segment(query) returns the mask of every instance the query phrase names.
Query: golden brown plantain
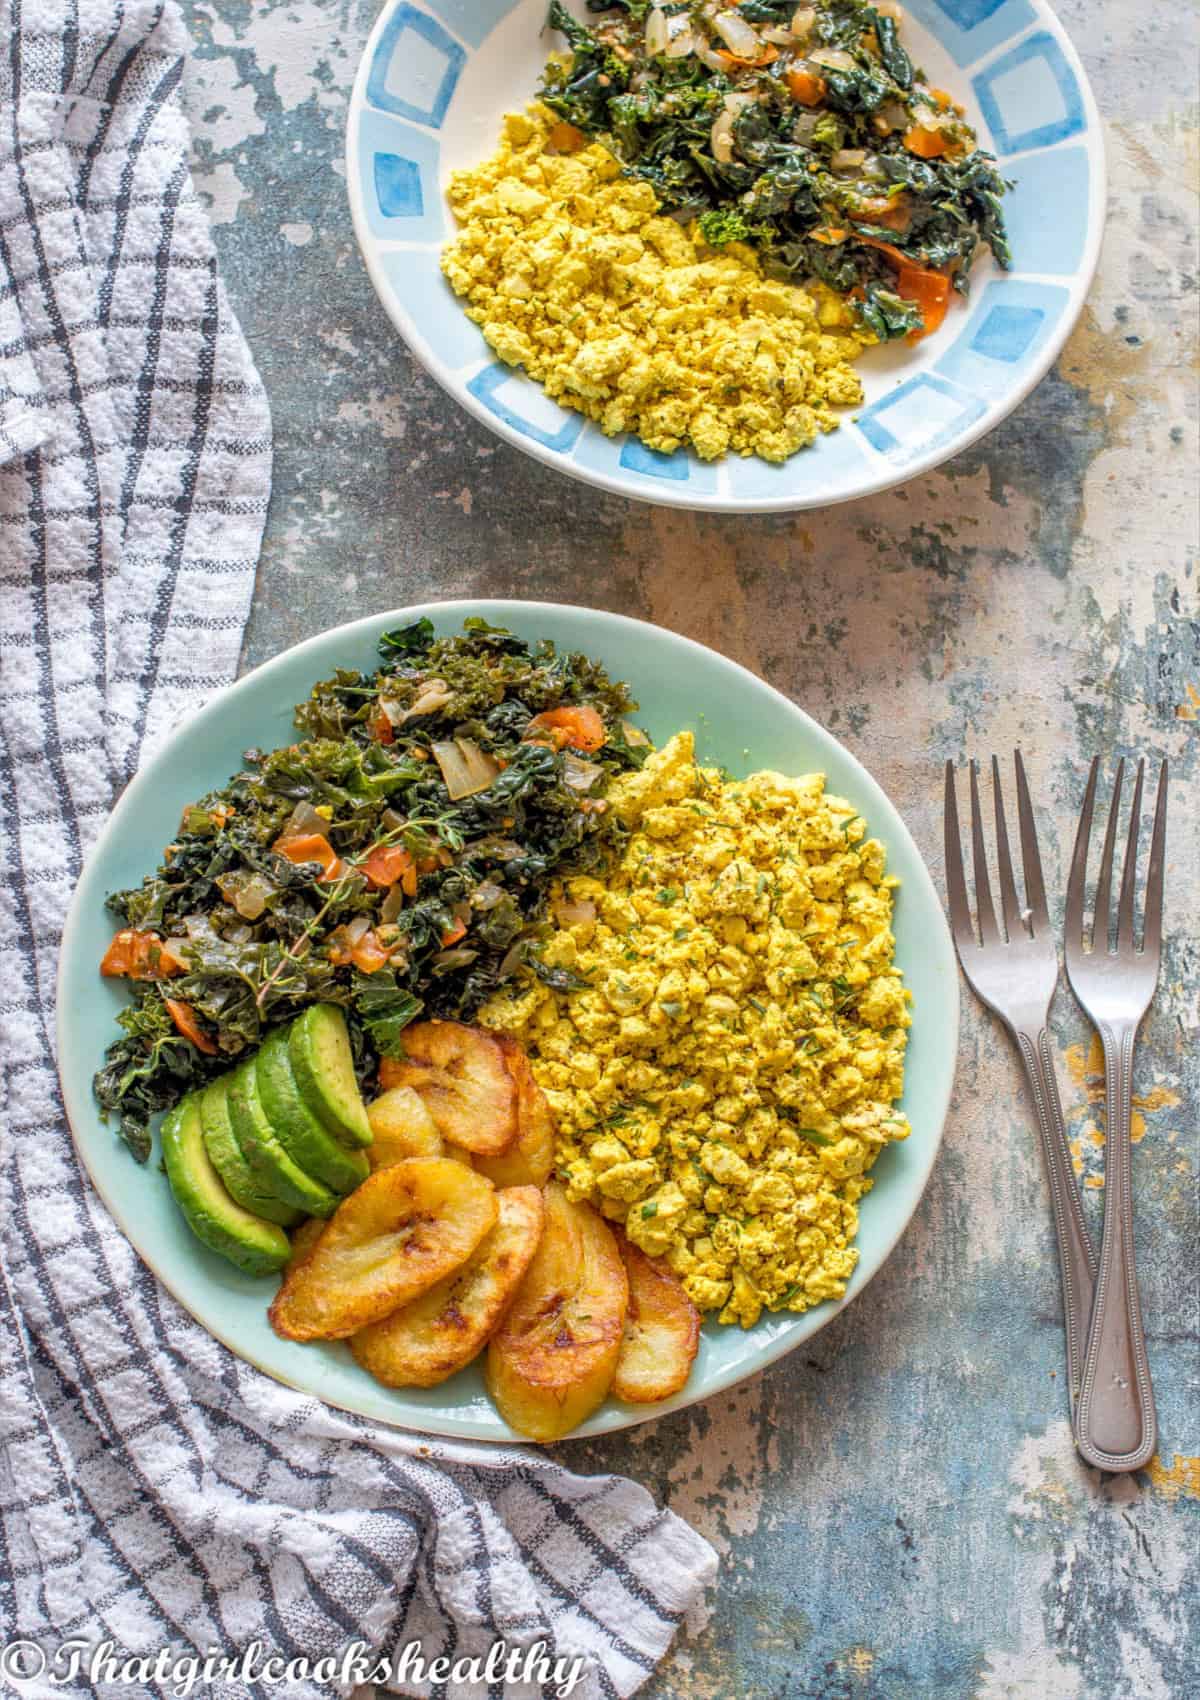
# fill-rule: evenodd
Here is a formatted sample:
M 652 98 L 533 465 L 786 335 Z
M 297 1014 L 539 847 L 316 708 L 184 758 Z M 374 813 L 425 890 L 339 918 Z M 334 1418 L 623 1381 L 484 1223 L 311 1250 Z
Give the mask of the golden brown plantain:
M 307 1259 L 327 1224 L 326 1218 L 310 1217 L 298 1225 L 290 1235 L 291 1252 L 284 1273 L 288 1275 Z
M 570 1202 L 562 1186 L 552 1182 L 545 1190 L 545 1227 L 540 1245 L 504 1321 L 489 1345 L 486 1370 L 487 1385 L 502 1415 L 515 1430 L 543 1443 L 561 1438 L 594 1411 L 609 1390 L 620 1349 L 628 1298 L 628 1282 L 612 1230 L 590 1205 Z
M 517 1088 L 517 1136 L 510 1148 L 499 1156 L 477 1155 L 473 1165 L 500 1187 L 532 1185 L 542 1188 L 550 1177 L 554 1163 L 556 1128 L 548 1100 L 536 1081 L 525 1053 L 518 1042 L 506 1035 L 497 1035 L 507 1066 Z
M 535 1252 L 541 1235 L 544 1210 L 540 1191 L 531 1187 L 516 1187 L 497 1192 L 498 1221 L 465 1264 L 405 1307 L 355 1335 L 349 1343 L 357 1361 L 380 1381 L 390 1386 L 437 1386 L 477 1356 L 501 1320 Z
M 517 1135 L 517 1091 L 501 1046 L 493 1034 L 452 1021 L 430 1020 L 405 1029 L 402 1040 L 406 1056 L 381 1060 L 379 1079 L 383 1087 L 409 1086 L 419 1095 L 443 1138 L 476 1154 L 495 1155 L 507 1150 Z
M 418 1094 L 409 1087 L 395 1087 L 386 1091 L 367 1106 L 366 1112 L 373 1139 L 365 1152 L 373 1171 L 410 1157 L 432 1157 L 444 1155 L 444 1143 L 432 1118 Z
M 374 1173 L 340 1204 L 309 1255 L 286 1275 L 268 1314 L 273 1327 L 281 1336 L 302 1341 L 349 1336 L 407 1303 L 463 1263 L 495 1222 L 497 1207 L 492 1183 L 449 1158 L 404 1160 Z
M 617 1244 L 629 1280 L 629 1302 L 622 1343 L 612 1386 L 613 1395 L 628 1402 L 651 1403 L 670 1397 L 685 1385 L 698 1349 L 701 1317 L 678 1278 L 666 1264 L 650 1258 L 622 1235 Z

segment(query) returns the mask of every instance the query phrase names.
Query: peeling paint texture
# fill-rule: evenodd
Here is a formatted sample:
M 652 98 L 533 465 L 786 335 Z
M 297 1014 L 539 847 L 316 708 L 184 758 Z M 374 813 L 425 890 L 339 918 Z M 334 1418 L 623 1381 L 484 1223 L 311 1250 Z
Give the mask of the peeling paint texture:
M 1009 422 L 947 466 L 897 491 L 823 513 L 745 519 L 669 514 L 571 484 L 503 445 L 456 408 L 406 354 L 377 304 L 353 241 L 343 183 L 342 142 L 349 87 L 377 5 L 349 0 L 191 0 L 190 100 L 199 186 L 209 198 L 228 284 L 272 397 L 276 436 L 276 493 L 244 662 L 248 665 L 349 616 L 437 596 L 517 595 L 593 603 L 660 622 L 727 652 L 780 687 L 849 744 L 897 800 L 940 883 L 940 761 L 1023 745 L 1036 780 L 1049 882 L 1061 899 L 1075 816 L 1091 754 L 1167 753 L 1173 764 L 1167 955 L 1137 1063 L 1136 1228 L 1160 1419 L 1161 1455 L 1142 1477 L 1103 1479 L 1076 1461 L 1067 1426 L 1058 1284 L 1046 1193 L 1015 1059 L 994 1022 L 967 996 L 959 1078 L 942 1157 L 912 1227 L 870 1290 L 804 1349 L 729 1395 L 624 1436 L 560 1450 L 577 1467 L 628 1470 L 704 1531 L 723 1553 L 722 1579 L 707 1626 L 680 1645 L 644 1693 L 659 1700 L 1179 1700 L 1200 1694 L 1200 1434 L 1198 1109 L 1200 614 L 1196 601 L 1196 15 L 1182 4 L 1064 0 L 1060 9 L 1091 74 L 1108 125 L 1111 221 L 1090 305 L 1055 369 Z M 1054 1010 L 1062 1087 L 1088 1208 L 1098 1224 L 1103 1198 L 1103 1088 L 1086 1024 L 1064 990 Z

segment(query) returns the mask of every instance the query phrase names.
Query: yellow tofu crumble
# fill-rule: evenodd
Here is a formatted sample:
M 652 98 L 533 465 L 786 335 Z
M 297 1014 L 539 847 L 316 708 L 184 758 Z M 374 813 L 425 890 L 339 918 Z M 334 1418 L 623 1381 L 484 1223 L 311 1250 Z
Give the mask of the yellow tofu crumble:
M 488 1001 L 479 1019 L 520 1039 L 559 1122 L 557 1165 L 572 1198 L 590 1200 L 648 1254 L 668 1260 L 698 1307 L 749 1328 L 764 1309 L 800 1311 L 843 1293 L 856 1262 L 857 1209 L 879 1151 L 911 1130 L 899 1109 L 911 1002 L 894 961 L 893 877 L 886 874 L 884 849 L 849 802 L 825 792 L 823 774 L 788 777 L 768 770 L 735 782 L 696 764 L 692 734 L 682 732 L 611 789 L 607 800 L 630 831 L 622 860 L 607 878 L 572 877 L 559 892 L 561 923 L 544 952 L 546 963 L 571 971 L 576 985 L 563 993 L 541 983 Z
M 598 143 L 566 155 L 547 151 L 551 125 L 544 107 L 506 117 L 500 151 L 476 168 L 453 173 L 448 194 L 460 231 L 443 252 L 443 272 L 502 361 L 525 369 L 556 400 L 598 422 L 606 434 L 633 431 L 651 448 L 668 454 L 687 443 L 705 460 L 733 452 L 780 462 L 838 425 L 834 408 L 858 405 L 864 392 L 851 363 L 864 344 L 845 305 L 825 290 L 819 300 L 794 285 L 765 279 L 753 250 L 741 243 L 711 250 L 673 219 L 661 215 L 651 186 L 624 178 L 616 159 Z

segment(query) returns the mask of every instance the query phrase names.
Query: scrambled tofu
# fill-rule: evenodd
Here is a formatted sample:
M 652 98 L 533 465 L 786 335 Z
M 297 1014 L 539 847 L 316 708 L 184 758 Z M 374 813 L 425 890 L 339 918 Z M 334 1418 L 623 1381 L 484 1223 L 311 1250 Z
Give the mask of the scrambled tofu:
M 634 431 L 649 447 L 668 454 L 687 442 L 706 460 L 731 451 L 780 463 L 838 423 L 833 409 L 861 402 L 862 385 L 851 365 L 864 343 L 850 332 L 851 314 L 830 291 L 818 303 L 801 288 L 765 279 L 752 249 L 741 243 L 711 251 L 671 218 L 660 216 L 651 186 L 622 178 L 617 160 L 597 143 L 567 155 L 547 151 L 551 131 L 543 108 L 507 117 L 500 151 L 477 168 L 452 174 L 448 195 L 461 229 L 442 257 L 444 274 L 501 359 L 530 373 L 555 400 L 596 420 L 607 434 Z
M 648 1254 L 667 1258 L 699 1308 L 749 1328 L 766 1309 L 799 1311 L 843 1293 L 856 1261 L 857 1202 L 872 1185 L 868 1173 L 883 1147 L 911 1131 L 899 1109 L 911 998 L 895 965 L 891 919 L 895 880 L 885 873 L 885 851 L 849 802 L 826 793 L 820 773 L 794 778 L 764 771 L 736 783 L 696 764 L 692 736 L 684 732 L 610 789 L 609 802 L 629 828 L 628 848 L 608 879 L 571 878 L 555 904 L 561 922 L 544 953 L 546 962 L 571 972 L 576 988 L 562 993 L 542 984 L 489 1001 L 480 1019 L 521 1039 L 559 1121 L 558 1168 L 573 1198 L 590 1200 Z

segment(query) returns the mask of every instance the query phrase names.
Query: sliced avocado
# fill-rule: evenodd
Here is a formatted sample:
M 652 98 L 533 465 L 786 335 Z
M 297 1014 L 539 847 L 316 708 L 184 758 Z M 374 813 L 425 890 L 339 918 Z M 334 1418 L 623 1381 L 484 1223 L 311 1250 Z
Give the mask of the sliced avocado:
M 288 1036 L 289 1055 L 300 1095 L 310 1110 L 337 1139 L 348 1146 L 359 1147 L 371 1144 L 372 1136 L 355 1075 L 348 1033 L 343 1012 L 333 1004 L 312 1005 L 292 1024 Z
M 203 1243 L 250 1275 L 264 1275 L 282 1270 L 290 1254 L 290 1244 L 282 1228 L 243 1208 L 231 1197 L 209 1157 L 203 1135 L 198 1094 L 190 1094 L 168 1114 L 162 1125 L 161 1140 L 165 1166 L 171 1190 L 190 1228 Z
M 259 1179 L 242 1153 L 233 1131 L 227 1099 L 229 1076 L 225 1075 L 213 1081 L 197 1095 L 204 1141 L 210 1159 L 226 1188 L 237 1203 L 257 1215 L 286 1227 L 301 1220 L 302 1212 L 278 1199 Z
M 341 1195 L 353 1191 L 370 1173 L 368 1161 L 361 1150 L 342 1147 L 302 1099 L 290 1061 L 287 1031 L 278 1029 L 266 1038 L 258 1053 L 255 1064 L 259 1097 L 266 1117 L 281 1144 L 299 1166 Z
M 255 1061 L 252 1057 L 229 1076 L 228 1103 L 232 1128 L 242 1154 L 260 1182 L 282 1201 L 300 1209 L 307 1214 L 325 1217 L 331 1214 L 340 1200 L 337 1195 L 308 1173 L 291 1157 L 274 1132 L 263 1108 L 258 1091 Z

